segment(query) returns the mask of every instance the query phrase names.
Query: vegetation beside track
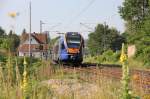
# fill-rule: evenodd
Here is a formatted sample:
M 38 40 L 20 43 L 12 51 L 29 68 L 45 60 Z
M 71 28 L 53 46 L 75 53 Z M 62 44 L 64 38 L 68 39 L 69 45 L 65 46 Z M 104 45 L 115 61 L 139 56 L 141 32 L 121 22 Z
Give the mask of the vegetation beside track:
M 120 62 L 119 61 L 120 55 L 121 55 L 120 51 L 114 52 L 111 50 L 109 50 L 100 55 L 97 55 L 93 56 L 89 55 L 85 56 L 83 64 L 85 62 L 91 63 L 106 64 L 113 64 L 116 65 L 114 64 L 119 65 L 121 66 Z M 150 65 L 146 66 L 144 64 L 142 61 L 143 60 L 138 60 L 134 57 L 130 57 L 132 58 L 128 58 L 128 62 L 129 68 L 134 69 L 149 69 L 150 67 Z

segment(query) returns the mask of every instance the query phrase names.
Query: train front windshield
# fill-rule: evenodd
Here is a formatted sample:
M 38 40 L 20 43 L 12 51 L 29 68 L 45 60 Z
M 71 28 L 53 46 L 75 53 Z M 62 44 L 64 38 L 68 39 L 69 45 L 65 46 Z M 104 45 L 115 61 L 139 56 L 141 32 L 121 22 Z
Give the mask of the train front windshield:
M 81 36 L 79 35 L 68 35 L 67 38 L 67 42 L 68 48 L 79 48 L 81 43 Z

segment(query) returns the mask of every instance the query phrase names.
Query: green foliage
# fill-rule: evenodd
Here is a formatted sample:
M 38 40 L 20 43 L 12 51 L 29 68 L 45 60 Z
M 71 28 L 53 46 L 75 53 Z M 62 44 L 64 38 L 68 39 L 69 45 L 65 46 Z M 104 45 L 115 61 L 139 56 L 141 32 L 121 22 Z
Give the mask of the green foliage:
M 0 37 L 2 37 L 6 35 L 5 31 L 1 28 L 3 27 L 0 27 Z
M 128 43 L 133 44 L 135 44 L 137 49 L 136 54 L 135 60 L 136 59 L 140 61 L 142 61 L 145 66 L 150 66 L 150 59 L 149 61 L 150 57 L 150 46 L 149 48 L 150 44 L 150 27 L 149 29 L 150 25 L 150 18 L 148 18 L 143 22 L 145 23 L 141 26 L 144 28 L 142 28 L 137 32 L 136 32 L 134 36 L 130 35 L 130 34 L 126 37 L 128 37 Z
M 0 54 L 0 62 L 6 62 L 6 56 Z
M 9 41 L 10 42 L 9 47 L 11 51 L 12 52 L 16 51 L 20 43 L 20 39 L 18 35 L 12 33 L 12 31 L 10 31 L 9 35 L 8 33 L 8 38 L 7 38 Z
M 3 49 L 10 50 L 11 52 L 15 52 L 17 49 L 19 45 L 20 41 L 20 39 L 18 35 L 12 33 L 12 31 L 9 31 L 11 32 L 7 35 L 6 36 L 3 32 L 3 35 L 0 36 L 0 48 Z
M 120 7 L 119 8 L 119 12 L 121 17 L 126 21 L 127 21 L 127 31 L 131 33 L 134 32 L 134 33 L 137 32 L 138 29 L 142 27 L 140 26 L 144 23 L 143 22 L 145 19 L 149 14 L 149 0 L 126 0 L 122 3 L 124 4 Z
M 136 46 L 136 55 L 134 59 L 135 59 L 142 62 L 146 66 L 150 66 L 150 47 L 149 49 L 150 43 L 150 11 L 150 1 L 148 0 L 125 0 L 122 6 L 122 7 L 119 8 L 119 12 L 121 16 L 126 22 L 126 33 L 124 33 L 124 37 L 128 38 L 127 39 L 127 43 L 130 44 L 135 44 Z
M 122 37 L 117 30 L 113 28 L 109 28 L 108 25 L 98 24 L 95 30 L 95 32 L 89 34 L 88 46 L 89 50 L 92 55 L 101 54 L 105 51 L 109 50 L 110 49 L 114 51 L 119 50 L 121 47 L 121 43 L 124 42 L 125 42 L 125 38 Z
M 41 61 L 39 59 L 35 58 L 30 59 L 29 57 L 26 57 L 27 65 L 27 70 L 29 75 L 32 75 L 41 64 Z M 24 65 L 23 66 L 24 59 L 25 58 L 21 57 L 19 58 L 18 59 L 18 64 L 19 70 L 22 76 L 23 73 Z M 31 65 L 30 63 L 31 61 Z
M 86 57 L 84 61 L 87 62 L 91 62 L 94 63 L 92 62 L 96 63 L 94 62 L 99 63 L 105 63 L 114 64 L 118 64 L 119 63 L 120 51 L 114 52 L 111 50 L 109 50 L 105 52 L 101 55 L 93 56 L 94 57 L 88 56 L 87 59 Z
M 111 50 L 109 50 L 107 51 L 102 54 L 105 60 L 105 61 L 110 62 L 117 62 L 119 60 L 120 52 L 115 52 L 115 53 Z
M 119 12 L 123 19 L 127 21 L 130 20 L 136 21 L 140 21 L 144 19 L 144 17 L 148 15 L 149 7 L 149 0 L 126 0 L 123 2 L 123 6 L 119 8 Z
M 20 39 L 21 43 L 20 41 L 21 44 L 25 42 L 25 41 L 28 37 L 26 30 L 27 29 L 23 29 Z
M 142 45 L 140 46 L 138 46 L 137 49 L 138 49 L 136 53 L 136 59 L 139 61 L 144 62 L 142 63 L 146 66 L 150 66 L 150 46 L 146 46 Z

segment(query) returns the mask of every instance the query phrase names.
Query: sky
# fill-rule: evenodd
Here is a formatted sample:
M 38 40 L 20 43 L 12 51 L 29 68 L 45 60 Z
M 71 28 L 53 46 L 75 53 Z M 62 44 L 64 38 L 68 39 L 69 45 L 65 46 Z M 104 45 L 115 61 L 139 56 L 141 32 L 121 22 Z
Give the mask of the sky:
M 21 34 L 24 28 L 25 28 L 28 33 L 29 31 L 29 2 L 31 1 L 32 9 L 32 19 L 32 32 L 40 32 L 40 20 L 42 20 L 45 24 L 42 25 L 42 30 L 45 31 L 49 31 L 49 33 L 52 38 L 58 36 L 57 32 L 55 31 L 63 32 L 67 32 L 71 31 L 76 32 L 80 32 L 83 36 L 83 37 L 87 38 L 89 32 L 94 31 L 95 27 L 98 23 L 100 23 L 104 24 L 105 21 L 110 27 L 114 27 L 121 32 L 123 32 L 125 28 L 124 26 L 124 22 L 121 18 L 118 12 L 118 7 L 122 5 L 123 0 L 4 0 L 0 0 L 0 26 L 8 33 L 12 28 L 17 34 Z M 16 12 L 20 14 L 14 19 L 12 18 L 7 14 L 11 12 Z

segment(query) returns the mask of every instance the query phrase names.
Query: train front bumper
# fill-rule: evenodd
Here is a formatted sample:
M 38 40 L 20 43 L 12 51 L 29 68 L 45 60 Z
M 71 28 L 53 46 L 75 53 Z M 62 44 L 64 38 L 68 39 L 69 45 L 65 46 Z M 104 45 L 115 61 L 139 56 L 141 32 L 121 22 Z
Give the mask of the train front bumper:
M 82 62 L 83 58 L 81 54 L 77 53 L 75 54 L 71 54 L 63 55 L 61 56 L 61 60 L 65 62 L 79 62 L 77 61 Z M 62 56 L 63 56 L 63 57 L 62 58 Z

